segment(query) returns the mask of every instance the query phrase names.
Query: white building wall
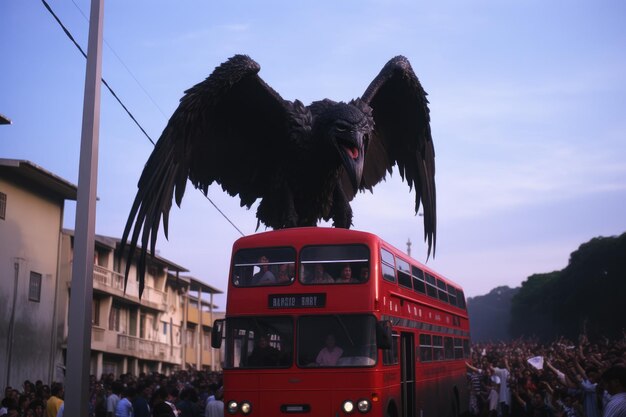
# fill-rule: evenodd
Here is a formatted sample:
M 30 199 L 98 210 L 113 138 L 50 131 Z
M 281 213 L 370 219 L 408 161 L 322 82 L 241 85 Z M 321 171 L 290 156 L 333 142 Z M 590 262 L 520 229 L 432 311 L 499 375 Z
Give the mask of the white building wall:
M 5 219 L 0 221 L 0 351 L 5 352 L 0 357 L 0 386 L 20 386 L 25 379 L 35 380 L 40 379 L 49 383 L 53 380 L 56 366 L 54 359 L 54 324 L 58 319 L 56 315 L 58 264 L 59 241 L 63 214 L 63 201 L 44 197 L 0 177 L 0 192 L 7 194 L 6 214 Z M 29 300 L 29 289 L 31 273 L 41 274 L 40 301 Z M 37 362 L 31 358 L 41 358 Z

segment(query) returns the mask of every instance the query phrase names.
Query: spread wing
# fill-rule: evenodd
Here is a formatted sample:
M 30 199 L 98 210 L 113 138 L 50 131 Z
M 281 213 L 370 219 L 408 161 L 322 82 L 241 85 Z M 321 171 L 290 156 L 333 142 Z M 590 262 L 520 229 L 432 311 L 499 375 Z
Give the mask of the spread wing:
M 139 243 L 140 249 L 138 262 L 139 294 L 143 292 L 148 246 L 153 256 L 161 218 L 166 238 L 168 233 L 168 218 L 173 198 L 180 205 L 188 179 L 205 194 L 212 183 L 217 182 L 232 196 L 239 195 L 242 206 L 250 206 L 259 198 L 264 196 L 279 161 L 283 159 L 284 144 L 288 139 L 288 104 L 257 75 L 261 67 L 247 56 L 236 55 L 218 67 L 208 78 L 186 91 L 178 107 L 170 119 L 145 166 L 138 184 L 138 190 L 122 238 L 122 252 L 130 235 L 125 277 L 127 281 L 132 258 Z
M 361 99 L 372 108 L 375 125 L 374 133 L 370 138 L 365 157 L 363 176 L 360 189 L 367 189 L 371 191 L 373 186 L 385 178 L 387 172 L 391 173 L 392 166 L 397 165 L 401 176 L 408 184 L 410 188 L 415 188 L 415 209 L 417 214 L 421 203 L 423 208 L 424 226 L 424 237 L 428 244 L 428 256 L 434 248 L 436 241 L 436 206 L 434 149 L 431 134 L 427 95 L 413 71 L 409 62 L 405 57 L 397 56 L 389 61 L 368 87 Z

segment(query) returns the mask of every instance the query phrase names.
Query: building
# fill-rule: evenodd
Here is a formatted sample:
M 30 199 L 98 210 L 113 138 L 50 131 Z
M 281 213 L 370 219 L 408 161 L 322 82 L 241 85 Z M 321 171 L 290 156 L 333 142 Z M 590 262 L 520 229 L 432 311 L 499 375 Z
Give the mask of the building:
M 65 371 L 74 238 L 73 231 L 62 229 L 64 200 L 76 200 L 76 186 L 27 161 L 0 159 L 0 237 L 0 326 L 0 347 L 8 353 L 0 358 L 0 386 L 20 386 L 24 380 L 63 381 Z M 125 261 L 119 249 L 119 238 L 96 235 L 94 256 L 91 349 L 91 374 L 111 373 L 115 375 L 155 371 L 167 374 L 179 369 L 189 368 L 220 370 L 219 352 L 210 348 L 210 331 L 215 315 L 212 295 L 222 292 L 194 278 L 179 275 L 188 271 L 183 267 L 158 255 L 148 259 L 144 292 L 139 300 L 135 262 L 131 264 L 128 282 L 124 282 Z
M 221 370 L 221 365 L 220 351 L 211 348 L 211 331 L 215 320 L 224 318 L 224 312 L 217 313 L 214 311 L 216 307 L 213 303 L 213 295 L 222 293 L 223 292 L 200 281 L 195 278 L 188 276 L 183 278 L 189 281 L 189 286 L 185 298 L 186 306 L 184 310 L 186 314 L 184 318 L 184 325 L 186 342 L 183 355 L 187 367 L 202 370 L 217 371 Z
M 59 295 L 64 291 L 59 285 L 59 258 L 64 206 L 64 200 L 76 200 L 77 187 L 29 161 L 0 159 L 0 251 L 0 350 L 7 353 L 0 356 L 0 384 L 18 386 L 26 379 L 50 381 L 62 376 L 62 369 L 56 366 L 58 338 L 63 329 L 64 317 L 59 315 L 60 308 Z
M 91 348 L 91 373 L 99 377 L 103 372 L 118 375 L 129 372 L 135 374 L 154 371 L 167 374 L 182 367 L 182 341 L 180 330 L 184 315 L 183 309 L 187 283 L 182 280 L 168 279 L 172 274 L 175 278 L 180 272 L 188 272 L 185 268 L 157 255 L 153 258 L 148 257 L 144 292 L 139 300 L 135 266 L 131 266 L 128 282 L 124 283 L 125 264 L 119 251 L 120 239 L 96 235 L 94 258 Z M 65 307 L 64 316 L 69 312 L 69 294 L 71 290 L 72 257 L 73 251 L 73 232 L 65 229 L 62 234 L 60 276 L 66 292 L 60 304 Z M 68 331 L 66 319 L 60 348 L 62 352 L 66 352 Z

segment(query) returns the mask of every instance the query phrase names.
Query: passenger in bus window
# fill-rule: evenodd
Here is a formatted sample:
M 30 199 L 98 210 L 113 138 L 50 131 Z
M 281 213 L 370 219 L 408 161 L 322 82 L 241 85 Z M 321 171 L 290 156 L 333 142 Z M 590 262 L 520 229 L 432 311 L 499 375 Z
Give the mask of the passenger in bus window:
M 360 271 L 360 281 L 362 282 L 366 282 L 369 278 L 369 268 L 367 267 L 362 267 Z
M 334 334 L 327 334 L 325 341 L 325 346 L 320 351 L 317 356 L 316 361 L 317 366 L 336 366 L 337 362 L 342 355 L 344 350 L 337 346 L 336 345 L 336 340 Z
M 252 352 L 248 357 L 248 366 L 271 366 L 278 365 L 280 353 L 278 349 L 275 348 L 269 344 L 269 337 L 265 336 L 260 336 L 255 347 Z
M 287 283 L 293 281 L 294 277 L 294 268 L 293 264 L 281 264 L 279 267 L 278 273 L 278 277 L 277 282 L 281 284 Z
M 262 285 L 270 283 L 276 283 L 276 278 L 273 273 L 269 269 L 269 260 L 266 256 L 262 256 L 258 259 L 260 271 L 253 275 L 251 282 L 251 285 Z
M 350 264 L 344 264 L 342 267 L 341 274 L 339 278 L 334 282 L 339 283 L 352 283 L 357 282 L 356 280 L 352 278 L 352 270 Z
M 313 276 L 308 282 L 315 284 L 320 284 L 333 283 L 334 281 L 332 277 L 326 272 L 323 264 L 319 263 L 314 265 L 314 269 Z

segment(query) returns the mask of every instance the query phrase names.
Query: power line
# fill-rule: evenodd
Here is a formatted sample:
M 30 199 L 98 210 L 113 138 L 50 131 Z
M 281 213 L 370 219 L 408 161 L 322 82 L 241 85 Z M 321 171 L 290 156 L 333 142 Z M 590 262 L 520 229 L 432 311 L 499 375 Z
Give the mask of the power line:
M 104 78 L 100 78 L 102 82 L 122 107 L 151 143 L 155 146 L 157 145 L 140 124 L 105 80 Z M 57 22 L 68 37 L 74 44 L 85 58 L 88 58 L 82 47 L 77 42 L 73 36 L 57 16 L 46 1 L 47 0 L 41 0 L 45 7 Z M 142 89 L 156 106 L 163 115 L 167 118 L 160 108 L 147 92 L 113 49 L 107 44 L 108 48 L 109 47 Z M 204 196 L 225 219 L 243 236 L 245 235 L 229 218 L 207 195 L 203 193 Z M 74 1 L 72 1 L 84 17 L 86 17 L 82 11 Z
M 105 80 L 104 78 L 101 78 L 102 83 L 104 84 L 113 96 L 148 139 L 153 145 L 156 145 L 152 138 L 148 134 L 139 123 L 117 95 Z M 69 31 L 60 20 L 57 16 L 52 10 L 46 1 L 47 0 L 42 0 L 43 4 L 50 13 L 61 27 L 70 40 L 71 40 L 85 58 L 87 58 L 86 54 L 82 48 L 77 42 Z
M 168 117 L 165 113 L 134 74 L 117 53 L 112 46 L 108 43 L 106 39 L 103 39 L 105 44 L 123 66 L 126 70 L 149 99 L 164 117 L 167 121 Z M 72 2 L 88 23 L 89 19 L 85 14 L 77 3 L 73 0 Z

